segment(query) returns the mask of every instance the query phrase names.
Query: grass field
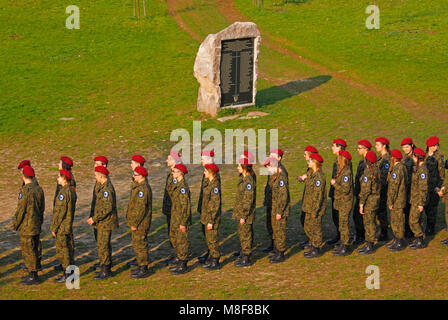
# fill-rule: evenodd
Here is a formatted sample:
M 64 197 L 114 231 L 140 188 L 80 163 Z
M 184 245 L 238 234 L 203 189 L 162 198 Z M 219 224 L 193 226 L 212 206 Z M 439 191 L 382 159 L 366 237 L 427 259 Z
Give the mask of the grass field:
M 447 94 L 448 4 L 442 0 L 432 0 L 430 5 L 420 1 L 377 1 L 381 14 L 381 29 L 368 31 L 365 26 L 367 1 L 349 0 L 336 4 L 332 0 L 264 1 L 264 8 L 255 8 L 249 0 L 147 0 L 147 17 L 139 20 L 132 16 L 132 1 L 79 1 L 81 30 L 65 29 L 65 4 L 36 0 L 12 1 L 1 0 L 0 43 L 2 54 L 0 61 L 0 202 L 0 299 L 35 299 L 414 299 L 446 299 L 446 256 L 448 252 L 438 241 L 447 236 L 440 204 L 436 237 L 431 237 L 428 249 L 416 252 L 409 249 L 393 255 L 383 246 L 374 256 L 362 257 L 355 253 L 345 258 L 337 258 L 327 251 L 323 257 L 308 262 L 297 245 L 305 237 L 297 219 L 303 187 L 292 178 L 306 170 L 301 151 L 307 144 L 315 145 L 325 159 L 324 170 L 329 179 L 332 164 L 331 141 L 337 137 L 345 137 L 357 163 L 356 141 L 366 138 L 372 141 L 378 136 L 387 136 L 396 148 L 404 136 L 412 136 L 420 147 L 430 135 L 439 135 L 442 151 L 447 152 Z M 224 268 L 211 273 L 197 266 L 195 257 L 206 249 L 196 213 L 191 232 L 192 272 L 175 277 L 161 263 L 170 252 L 166 237 L 166 224 L 160 210 L 165 172 L 163 159 L 173 144 L 169 139 L 172 129 L 183 128 L 192 131 L 192 120 L 202 120 L 202 129 L 279 129 L 279 147 L 286 151 L 285 164 L 289 171 L 293 211 L 288 223 L 288 261 L 273 266 L 259 249 L 267 245 L 262 199 L 265 177 L 258 178 L 255 265 L 242 270 L 233 266 L 232 251 L 238 248 L 235 223 L 230 219 L 237 179 L 235 166 L 223 164 L 223 215 L 221 233 Z M 241 110 L 223 110 L 219 116 L 252 111 L 268 112 L 268 116 L 255 119 L 220 122 L 196 112 L 198 83 L 193 75 L 193 64 L 201 39 L 226 27 L 234 21 L 253 21 L 260 27 L 262 36 L 257 101 L 256 106 Z M 17 163 L 26 158 L 31 160 L 47 198 L 46 220 L 43 234 L 44 258 L 43 284 L 30 288 L 19 285 L 21 260 L 18 235 L 5 229 L 14 213 L 20 180 L 16 169 Z M 63 153 L 74 158 L 79 197 L 75 227 L 77 261 L 82 272 L 81 290 L 70 290 L 53 282 L 54 243 L 48 233 L 58 160 Z M 94 282 L 91 267 L 97 258 L 93 235 L 84 221 L 88 215 L 93 180 L 92 156 L 106 154 L 111 162 L 112 179 L 119 195 L 120 228 L 113 237 L 115 277 L 100 283 Z M 135 151 L 149 159 L 150 179 L 154 194 L 154 213 L 150 239 L 152 276 L 143 280 L 131 280 L 126 262 L 134 257 L 124 219 L 130 180 L 129 158 Z M 366 266 L 379 265 L 381 274 L 381 290 L 369 290 L 365 288 Z M 192 202 L 196 208 L 201 170 L 198 165 L 191 165 L 188 180 L 192 188 Z M 328 207 L 324 220 L 324 234 L 327 238 L 335 233 Z

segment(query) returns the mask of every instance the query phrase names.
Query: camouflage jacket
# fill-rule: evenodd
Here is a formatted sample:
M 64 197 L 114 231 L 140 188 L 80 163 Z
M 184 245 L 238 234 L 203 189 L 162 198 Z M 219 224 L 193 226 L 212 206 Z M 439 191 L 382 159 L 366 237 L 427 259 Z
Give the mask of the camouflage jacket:
M 220 181 L 217 176 L 211 181 L 207 180 L 204 184 L 201 211 L 201 215 L 200 222 L 204 225 L 211 224 L 213 225 L 213 229 L 217 229 L 219 225 L 221 216 L 221 190 Z
M 174 181 L 178 182 L 173 177 L 171 169 L 168 175 L 167 175 L 165 187 L 164 192 L 163 202 L 162 209 L 162 213 L 166 215 L 170 215 L 171 213 L 172 201 L 171 201 L 173 189 L 174 189 Z
M 72 230 L 75 211 L 75 199 L 73 190 L 69 184 L 65 186 L 60 188 L 59 192 L 56 198 L 53 209 L 53 214 L 51 223 L 50 230 L 56 234 L 72 234 L 73 230 Z
M 41 223 L 42 217 L 41 208 L 39 208 L 40 201 L 39 200 L 39 194 L 41 187 L 34 183 L 30 183 L 24 185 L 19 193 L 18 198 L 18 203 L 16 211 L 14 216 L 13 223 L 14 230 L 17 231 L 23 235 L 30 236 L 34 236 L 40 234 L 41 230 Z
M 185 178 L 180 181 L 176 181 L 173 190 L 172 197 L 171 222 L 175 225 L 191 226 L 192 222 L 191 211 L 191 207 L 190 190 L 186 181 Z
M 252 175 L 243 176 L 245 175 L 240 174 L 240 178 L 237 186 L 237 190 L 234 208 L 233 211 L 232 218 L 237 220 L 244 219 L 246 224 L 252 224 L 254 220 L 256 205 L 256 183 Z
M 288 177 L 282 169 L 279 173 L 272 175 L 272 209 L 271 214 L 274 216 L 278 214 L 285 218 L 289 216 L 290 212 L 290 197 Z
M 152 217 L 152 191 L 150 186 L 146 178 L 143 182 L 139 183 L 133 181 L 131 185 L 131 192 L 126 214 L 126 221 L 128 226 L 137 228 L 137 230 L 141 230 L 148 231 L 149 229 Z
M 264 192 L 264 200 L 263 205 L 268 207 L 272 207 L 272 175 L 268 175 L 267 178 L 267 180 Z M 288 173 L 286 169 L 280 161 L 280 167 L 288 179 Z
M 315 172 L 312 172 L 309 178 L 306 179 L 305 184 L 305 190 L 302 205 L 302 211 L 311 214 L 315 216 L 319 215 L 321 216 L 325 213 L 327 200 L 326 195 L 326 181 L 325 176 L 321 168 Z
M 306 180 L 308 180 L 311 176 L 313 172 L 311 168 L 307 168 L 307 169 L 306 173 L 307 177 L 304 183 L 305 183 L 304 186 L 304 188 L 302 196 L 302 204 L 303 202 L 306 191 Z
M 333 162 L 332 175 L 332 179 L 334 179 L 337 174 L 339 168 L 338 163 L 338 159 L 336 156 L 336 159 L 334 163 Z M 334 198 L 335 196 L 335 187 L 332 185 L 330 185 L 329 192 L 329 196 L 330 198 Z M 349 165 L 349 169 L 351 173 L 350 175 L 353 176 L 352 162 L 350 160 Z M 353 177 L 352 178 L 353 180 Z
M 75 199 L 74 198 L 75 204 L 77 199 L 76 194 L 76 182 L 72 172 L 70 172 L 72 177 L 72 178 L 69 183 L 74 193 Z M 53 206 L 54 206 L 57 198 L 62 187 L 61 185 L 57 183 L 56 189 L 53 202 Z
M 408 182 L 407 169 L 403 163 L 398 162 L 391 168 L 388 177 L 387 202 L 387 207 L 393 207 L 393 209 L 404 209 L 407 204 L 407 188 Z
M 428 201 L 428 170 L 425 164 L 421 164 L 419 168 L 415 167 L 412 176 L 411 194 L 410 199 L 410 203 L 415 206 L 425 206 Z
M 364 205 L 364 211 L 376 211 L 379 207 L 380 202 L 381 184 L 381 178 L 380 173 L 379 166 L 373 164 L 371 172 L 369 167 L 366 167 L 362 176 L 360 179 L 361 190 L 359 195 L 360 205 Z
M 32 183 L 36 188 L 38 195 L 38 204 L 40 215 L 40 221 L 41 225 L 43 224 L 45 208 L 45 198 L 43 190 L 39 185 L 37 179 L 34 178 Z
M 353 174 L 351 169 L 349 166 L 344 168 L 344 170 L 336 177 L 332 177 L 335 179 L 335 183 L 332 187 L 334 188 L 334 208 L 337 210 L 342 210 L 351 209 L 353 205 L 354 192 L 353 187 Z
M 203 201 L 203 196 L 204 188 L 206 188 L 208 186 L 209 182 L 209 180 L 205 178 L 205 176 L 203 173 L 201 183 L 200 193 L 198 201 L 197 212 L 200 213 L 201 213 Z M 215 179 L 217 179 L 219 185 L 219 189 L 221 185 L 221 180 L 220 175 L 218 172 L 217 175 Z
M 107 230 L 113 230 L 119 227 L 118 220 L 117 210 L 116 203 L 116 195 L 115 190 L 110 179 L 106 179 L 108 180 L 103 184 L 99 184 L 95 189 L 97 190 L 96 197 L 96 201 L 94 210 L 94 214 L 92 218 L 95 223 L 95 227 Z

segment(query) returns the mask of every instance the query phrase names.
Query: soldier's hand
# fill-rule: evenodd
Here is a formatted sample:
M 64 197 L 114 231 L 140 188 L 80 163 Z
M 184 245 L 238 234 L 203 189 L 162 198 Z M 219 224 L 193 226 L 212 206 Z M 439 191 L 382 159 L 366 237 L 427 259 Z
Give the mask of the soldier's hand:
M 276 220 L 281 220 L 282 216 L 280 214 L 276 214 Z
M 389 209 L 392 210 L 393 210 L 393 206 L 389 206 Z
M 241 218 L 240 220 L 240 224 L 243 225 L 245 224 L 245 220 Z
M 436 194 L 437 193 L 439 193 L 441 189 L 437 187 L 435 189 Z
M 56 237 L 56 233 L 54 232 L 52 232 L 53 237 Z
M 297 179 L 299 182 L 303 182 L 303 180 L 301 176 L 297 176 Z
M 444 196 L 442 191 L 440 191 L 436 193 L 440 196 L 438 197 L 443 197 Z
M 179 229 L 184 233 L 186 232 L 186 227 L 182 225 L 179 225 Z
M 359 211 L 361 215 L 364 215 L 363 205 L 360 205 L 360 210 Z
M 131 226 L 131 230 L 134 231 L 138 230 L 137 229 L 136 227 Z
M 93 219 L 91 218 L 90 217 L 87 221 L 87 222 L 89 225 L 93 225 L 94 223 Z
M 331 185 L 333 185 L 337 182 L 336 181 L 335 179 L 331 179 L 331 182 L 330 180 Z
M 419 212 L 422 212 L 424 208 L 423 206 L 418 206 Z
M 213 229 L 213 225 L 209 223 L 208 225 L 207 223 L 207 230 L 212 230 Z

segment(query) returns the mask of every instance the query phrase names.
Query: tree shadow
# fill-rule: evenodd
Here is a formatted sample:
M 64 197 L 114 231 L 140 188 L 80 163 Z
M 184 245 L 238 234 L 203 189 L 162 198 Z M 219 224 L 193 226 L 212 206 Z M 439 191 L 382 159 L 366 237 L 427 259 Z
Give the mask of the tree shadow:
M 291 81 L 281 85 L 277 86 L 273 86 L 269 88 L 263 89 L 257 92 L 256 101 L 256 106 L 261 107 L 274 104 L 279 101 L 298 95 L 303 92 L 311 90 L 328 82 L 332 77 L 329 75 L 319 75 L 319 76 Z

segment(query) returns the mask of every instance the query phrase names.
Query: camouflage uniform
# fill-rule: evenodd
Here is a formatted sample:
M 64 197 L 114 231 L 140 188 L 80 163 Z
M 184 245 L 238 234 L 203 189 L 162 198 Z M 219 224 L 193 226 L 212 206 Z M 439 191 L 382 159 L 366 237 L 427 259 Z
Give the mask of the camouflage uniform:
M 361 178 L 363 174 L 366 167 L 366 162 L 365 157 L 359 161 L 354 182 L 354 188 L 355 204 L 353 213 L 353 217 L 356 233 L 357 238 L 365 238 L 364 220 L 363 215 L 360 214 L 360 202 L 361 182 Z
M 334 192 L 333 207 L 338 213 L 338 219 L 339 217 L 338 226 L 341 240 L 341 244 L 345 245 L 349 245 L 349 216 L 353 206 L 353 175 L 350 166 L 346 166 L 340 174 L 334 176 L 335 182 L 333 186 L 332 185 Z
M 383 234 L 387 236 L 388 225 L 387 204 L 387 189 L 388 191 L 387 182 L 387 178 L 390 166 L 390 162 L 391 158 L 390 153 L 386 153 L 378 158 L 377 164 L 380 171 L 381 188 L 380 195 L 380 202 L 376 217 L 377 224 L 379 225 Z
M 322 217 L 325 212 L 327 203 L 326 184 L 325 176 L 321 168 L 315 172 L 312 172 L 310 177 L 305 180 L 305 190 L 302 205 L 302 209 L 306 214 L 305 223 L 304 227 L 306 234 L 310 240 L 311 244 L 314 248 L 322 248 L 324 244 L 322 240 Z
M 241 249 L 241 254 L 249 256 L 251 254 L 253 242 L 253 227 L 256 205 L 256 183 L 252 175 L 243 176 L 241 173 L 237 189 L 235 203 L 233 211 L 232 218 L 236 220 L 238 225 L 237 232 L 239 237 Z M 240 223 L 240 219 L 244 219 L 246 221 L 243 225 Z
M 174 187 L 175 183 L 177 180 L 173 178 L 172 172 L 171 169 L 168 175 L 167 175 L 165 187 L 164 192 L 163 202 L 162 209 L 162 213 L 166 216 L 168 236 L 170 240 L 170 245 L 173 247 L 170 236 L 171 211 L 172 204 L 172 200 L 171 200 Z
M 39 185 L 37 180 L 34 176 L 31 183 L 37 187 L 38 195 L 38 204 L 40 215 L 40 222 L 41 226 L 43 225 L 45 206 L 45 198 L 43 190 Z M 38 248 L 38 267 L 42 266 L 41 265 L 42 255 L 42 243 L 39 235 Z
M 427 156 L 425 161 L 428 172 L 428 202 L 425 208 L 427 219 L 427 228 L 434 230 L 436 222 L 439 200 L 440 199 L 438 195 L 435 191 L 435 187 L 441 188 L 445 177 L 445 167 L 444 157 L 440 150 L 438 150 L 431 156 Z
M 301 211 L 300 222 L 302 226 L 303 228 L 304 226 L 306 214 L 302 209 Z M 311 168 L 308 168 L 306 173 L 307 177 L 306 180 L 308 180 L 309 179 L 313 172 Z M 303 201 L 306 191 L 306 183 L 305 183 L 303 192 L 302 197 L 302 203 L 303 205 Z
M 360 205 L 364 205 L 364 215 L 363 217 L 365 233 L 365 241 L 372 243 L 376 243 L 375 235 L 376 227 L 376 222 L 375 217 L 380 204 L 381 181 L 379 169 L 377 165 L 374 165 L 370 168 L 366 167 L 360 181 L 361 186 L 361 190 L 359 196 L 360 201 Z
M 42 221 L 40 204 L 39 195 L 42 191 L 41 187 L 35 183 L 24 184 L 18 197 L 18 203 L 13 222 L 13 226 L 14 230 L 19 232 L 22 256 L 26 266 L 29 272 L 37 272 L 39 261 L 39 254 L 38 250 L 39 242 L 39 237 L 41 230 L 41 223 Z
M 409 221 L 409 217 L 411 205 L 410 202 L 411 189 L 412 179 L 412 174 L 414 169 L 415 163 L 412 158 L 412 156 L 406 155 L 404 158 L 403 163 L 407 171 L 407 180 L 406 189 L 407 201 L 405 209 L 404 207 L 405 225 L 405 234 L 409 235 L 413 232 L 410 230 Z
M 53 214 L 50 228 L 51 232 L 56 234 L 55 238 L 57 257 L 65 271 L 69 265 L 74 265 L 74 256 L 73 223 L 75 211 L 75 205 L 76 197 L 70 185 L 65 186 L 60 188 L 58 194 L 55 198 L 54 203 Z
M 407 170 L 403 163 L 397 162 L 391 169 L 387 179 L 388 184 L 387 197 L 387 206 L 394 208 L 390 211 L 391 217 L 391 225 L 395 238 L 400 239 L 404 239 L 404 227 L 405 223 L 404 210 L 407 204 L 407 187 L 408 183 Z
M 94 226 L 97 232 L 97 245 L 100 264 L 106 266 L 111 265 L 112 248 L 111 245 L 111 236 L 112 230 L 117 229 L 119 225 L 118 220 L 116 204 L 116 197 L 115 190 L 109 178 L 107 181 L 103 184 L 98 183 L 94 190 L 97 190 L 95 201 L 94 213 L 92 218 L 94 222 Z
M 219 244 L 219 226 L 221 215 L 221 191 L 220 180 L 217 175 L 211 182 L 208 178 L 204 180 L 202 192 L 201 217 L 200 219 L 205 237 L 206 243 L 210 253 L 210 256 L 216 259 L 220 259 Z M 212 230 L 207 230 L 207 224 L 212 224 L 213 226 Z
M 445 204 L 445 219 L 447 227 L 448 227 L 448 176 L 445 176 L 445 178 L 444 183 L 442 187 L 444 188 L 443 193 L 443 201 Z
M 263 204 L 266 208 L 266 225 L 268 233 L 271 239 L 273 239 L 273 231 L 271 218 L 272 208 L 272 176 L 268 174 L 266 184 L 264 192 L 264 200 Z M 283 166 L 280 161 L 279 165 L 282 170 L 286 176 L 287 177 L 288 177 L 288 173 L 284 166 Z
M 191 211 L 190 191 L 184 177 L 181 181 L 176 181 L 173 188 L 172 197 L 171 221 L 170 230 L 170 238 L 173 244 L 177 258 L 182 261 L 186 261 L 188 259 L 189 241 L 188 234 L 189 236 L 189 229 L 192 224 Z M 181 225 L 186 227 L 186 232 L 182 232 L 178 227 Z
M 126 218 L 127 225 L 130 227 L 134 227 L 138 230 L 132 231 L 132 243 L 138 266 L 148 266 L 148 232 L 150 228 L 152 216 L 152 190 L 147 180 L 144 181 L 140 183 L 133 181 L 131 185 L 131 193 L 127 209 Z
M 428 170 L 425 164 L 421 164 L 419 168 L 415 167 L 412 177 L 412 181 L 410 201 L 411 205 L 410 216 L 409 220 L 411 229 L 415 237 L 425 237 L 421 227 L 421 213 L 418 208 L 418 206 L 425 206 L 428 201 Z
M 288 177 L 282 169 L 281 171 L 271 176 L 272 182 L 272 199 L 271 222 L 273 233 L 274 247 L 280 252 L 284 252 L 286 249 L 286 228 L 287 218 L 290 213 L 290 198 Z M 281 215 L 281 219 L 277 221 L 276 214 Z
M 69 182 L 69 184 L 71 187 L 74 193 L 75 198 L 74 199 L 75 204 L 77 200 L 76 189 L 76 182 L 74 178 L 73 174 L 70 170 L 71 178 L 72 178 Z M 57 183 L 57 185 L 54 197 L 53 205 L 55 205 L 57 198 L 62 187 L 61 185 Z

